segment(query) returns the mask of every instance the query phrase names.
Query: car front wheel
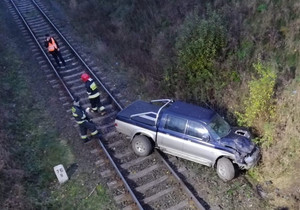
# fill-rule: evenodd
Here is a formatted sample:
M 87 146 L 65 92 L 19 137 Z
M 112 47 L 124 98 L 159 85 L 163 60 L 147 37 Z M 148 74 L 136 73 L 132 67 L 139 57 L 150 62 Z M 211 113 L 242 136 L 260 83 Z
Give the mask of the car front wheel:
M 228 158 L 224 158 L 219 159 L 217 163 L 217 173 L 220 178 L 224 181 L 226 182 L 232 180 L 234 178 L 235 174 L 235 169 L 233 164 Z
M 137 137 L 136 135 L 132 141 L 132 149 L 133 149 L 135 154 L 139 156 L 146 156 L 150 154 L 153 148 L 153 147 L 148 137 L 142 135 L 138 135 Z

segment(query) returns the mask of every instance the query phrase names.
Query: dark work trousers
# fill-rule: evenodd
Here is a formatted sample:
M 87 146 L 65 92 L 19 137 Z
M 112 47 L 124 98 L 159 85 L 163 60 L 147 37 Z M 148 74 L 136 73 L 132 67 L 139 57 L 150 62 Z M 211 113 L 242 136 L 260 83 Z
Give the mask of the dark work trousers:
M 66 65 L 66 64 L 60 52 L 61 51 L 55 50 L 51 52 L 49 52 L 54 58 L 58 66 L 60 66 L 59 60 L 60 59 L 64 66 Z M 57 58 L 59 57 L 59 59 Z
M 91 104 L 92 110 L 96 112 L 100 108 L 101 104 L 100 100 L 100 96 L 95 97 L 97 98 L 91 98 L 89 99 Z
M 93 123 L 89 121 L 85 120 L 83 123 L 79 124 L 81 136 L 81 139 L 85 140 L 86 138 L 87 140 L 87 130 L 90 130 L 91 131 L 91 135 L 93 136 L 98 134 L 98 132 L 96 128 L 96 125 Z

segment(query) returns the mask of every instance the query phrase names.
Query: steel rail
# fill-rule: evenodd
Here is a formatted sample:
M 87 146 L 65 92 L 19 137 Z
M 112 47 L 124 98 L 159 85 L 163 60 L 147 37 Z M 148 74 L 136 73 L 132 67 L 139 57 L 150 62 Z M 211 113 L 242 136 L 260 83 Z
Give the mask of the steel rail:
M 86 63 L 62 34 L 41 9 L 34 0 L 32 0 L 34 3 L 39 9 L 46 19 L 50 22 L 53 27 L 60 35 L 69 46 L 76 55 L 82 62 L 84 65 L 94 77 L 101 85 L 116 104 L 120 110 L 124 109 L 110 93 L 105 86 L 98 78 L 89 67 Z M 193 201 L 197 207 L 198 208 L 202 210 L 205 209 L 203 206 L 193 194 L 182 181 L 178 176 L 176 173 L 166 161 L 164 157 L 160 154 L 160 152 L 156 150 L 159 156 L 162 158 L 163 162 L 168 168 L 178 181 L 182 187 L 183 189 Z M 99 139 L 99 143 L 109 158 L 109 159 L 115 168 L 117 168 L 117 167 L 101 141 Z M 127 189 L 129 189 L 129 191 L 133 193 L 131 189 L 124 178 L 119 170 L 117 170 L 118 174 L 119 174 L 126 185 Z M 166 99 L 169 104 L 173 100 Z M 154 100 L 150 102 L 156 102 L 156 100 Z M 136 203 L 140 204 L 139 202 Z
M 73 47 L 63 35 L 59 30 L 52 22 L 47 16 L 44 12 L 36 2 L 37 1 L 33 0 L 32 1 L 39 10 L 48 21 L 61 37 L 68 45 L 72 51 L 78 58 L 86 68 L 93 77 L 102 87 L 105 91 L 110 97 L 118 107 L 121 111 L 123 109 L 121 105 L 119 103 L 109 91 L 102 82 L 94 73 L 91 69 L 82 58 L 76 51 Z
M 121 111 L 124 108 L 120 104 L 109 91 L 101 81 L 94 73 L 91 69 L 76 51 L 55 25 L 52 22 L 43 11 L 40 7 L 35 1 L 36 0 L 31 0 L 38 10 L 42 13 L 44 17 L 48 22 L 55 30 L 67 44 L 74 54 L 79 59 L 89 72 L 105 91 Z M 47 55 L 41 46 L 31 29 L 15 4 L 12 0 L 10 0 L 17 12 L 20 17 L 28 30 L 45 57 L 66 91 L 71 98 L 74 99 L 74 95 L 72 94 L 67 86 L 55 68 Z M 163 161 L 163 162 L 180 184 L 182 188 L 185 192 L 193 201 L 195 205 L 198 209 L 205 209 L 204 207 L 193 194 L 184 183 L 177 174 L 167 162 L 158 150 L 155 150 L 158 155 Z M 144 209 L 140 203 L 131 189 L 126 180 L 113 160 L 111 156 L 102 142 L 101 136 L 98 141 L 99 144 L 115 169 L 117 173 L 122 180 L 126 188 L 132 197 L 136 204 L 139 209 Z
M 50 60 L 46 54 L 35 36 L 30 27 L 27 23 L 25 19 L 13 1 L 14 0 L 10 0 L 10 1 L 13 5 L 19 16 L 22 20 L 28 30 L 42 52 L 45 57 L 57 76 L 67 92 L 72 99 L 74 99 L 74 95 L 70 92 L 64 81 L 63 81 L 61 77 L 58 73 Z M 122 180 L 126 188 L 132 197 L 136 204 L 139 209 L 143 209 L 142 205 L 140 203 L 131 189 L 126 180 L 115 163 L 114 162 L 111 156 L 101 141 L 101 139 L 99 139 L 98 142 L 101 147 L 105 152 L 105 153 L 113 166 L 117 172 L 117 173 Z M 75 49 L 72 49 L 78 57 L 84 64 L 84 62 L 74 50 Z M 53 24 L 49 18 L 46 18 L 49 23 Z M 110 93 L 109 96 L 113 98 L 113 97 Z M 38 8 L 41 12 L 41 8 L 39 7 Z M 116 104 L 121 107 L 118 103 Z M 107 91 L 109 93 L 107 89 L 104 90 Z M 57 29 L 56 26 L 55 29 Z M 95 78 L 97 78 L 96 75 Z
M 163 161 L 163 162 L 167 167 L 170 171 L 180 184 L 184 191 L 193 201 L 197 208 L 201 210 L 205 210 L 206 209 L 199 201 L 194 195 L 188 188 L 180 178 L 177 174 L 167 162 L 163 156 L 162 156 L 160 151 L 156 150 L 155 150 L 157 154 Z
M 123 175 L 121 173 L 117 166 L 110 155 L 105 147 L 101 141 L 101 139 L 99 139 L 98 142 L 102 148 L 109 159 L 111 163 L 114 167 L 116 170 L 118 174 L 122 180 L 125 186 L 132 196 L 133 194 L 134 196 L 134 200 L 137 205 L 138 208 L 142 210 L 144 209 L 140 203 L 137 199 L 135 195 L 131 189 Z
M 14 0 L 10 0 L 10 1 L 13 5 L 19 16 L 22 20 L 26 27 L 30 33 L 32 37 L 35 41 L 41 51 L 47 60 L 50 65 L 52 69 L 55 73 L 56 75 L 59 79 L 61 83 L 71 98 L 74 99 L 73 95 L 69 90 L 65 83 L 62 79 L 53 65 L 49 58 L 46 54 L 38 41 L 33 32 L 28 24 L 13 1 Z

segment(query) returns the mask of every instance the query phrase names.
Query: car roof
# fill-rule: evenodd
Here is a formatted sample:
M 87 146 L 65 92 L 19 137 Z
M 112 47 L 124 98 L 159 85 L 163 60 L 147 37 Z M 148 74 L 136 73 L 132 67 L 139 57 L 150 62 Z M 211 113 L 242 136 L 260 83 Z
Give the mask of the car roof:
M 200 120 L 206 123 L 209 123 L 211 119 L 216 113 L 216 112 L 210 109 L 205 108 L 191 104 L 181 101 L 176 101 L 174 102 L 163 111 L 166 113 L 174 113 L 178 115 L 182 115 L 187 117 L 187 118 L 196 120 Z

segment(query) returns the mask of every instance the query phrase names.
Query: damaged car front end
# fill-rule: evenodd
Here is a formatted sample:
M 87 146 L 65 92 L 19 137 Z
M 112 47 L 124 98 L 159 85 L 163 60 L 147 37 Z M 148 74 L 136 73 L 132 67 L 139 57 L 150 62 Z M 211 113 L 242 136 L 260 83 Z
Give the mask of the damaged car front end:
M 211 131 L 212 136 L 216 140 L 220 147 L 224 147 L 227 150 L 234 154 L 235 159 L 232 159 L 232 162 L 238 165 L 240 169 L 249 169 L 255 166 L 258 162 L 261 156 L 259 147 L 251 140 L 251 136 L 250 132 L 245 129 L 241 128 L 232 128 L 223 118 L 216 114 L 208 125 Z
M 227 148 L 231 148 L 235 155 L 235 160 L 231 160 L 238 165 L 240 169 L 249 169 L 255 166 L 259 160 L 260 158 L 260 150 L 258 146 L 253 142 L 251 140 L 250 134 L 248 131 L 240 129 L 241 128 L 235 128 L 226 136 L 222 138 L 219 140 L 220 144 Z

